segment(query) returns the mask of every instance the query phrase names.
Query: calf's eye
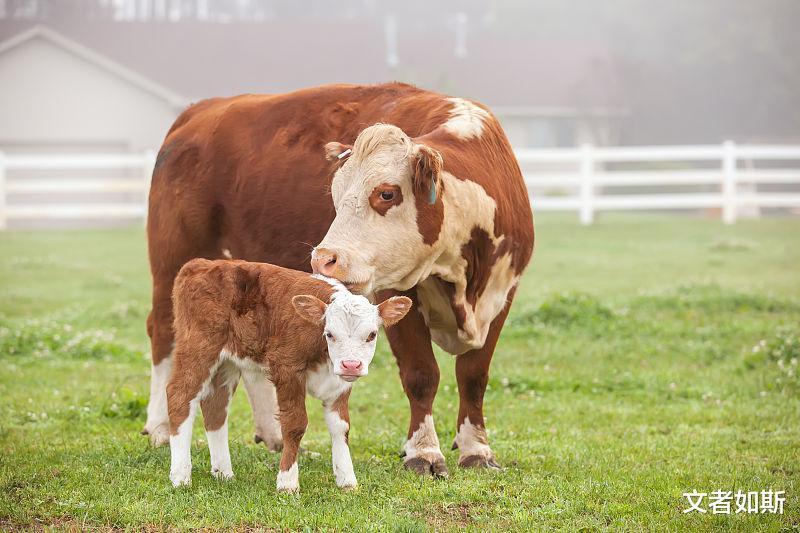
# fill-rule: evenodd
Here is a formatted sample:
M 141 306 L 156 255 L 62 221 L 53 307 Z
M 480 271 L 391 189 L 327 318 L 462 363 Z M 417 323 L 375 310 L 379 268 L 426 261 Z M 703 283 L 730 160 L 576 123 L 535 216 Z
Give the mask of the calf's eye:
M 326 338 L 332 341 L 334 340 L 334 338 L 333 334 L 329 332 L 325 332 L 325 334 Z
M 381 199 L 385 201 L 390 201 L 394 199 L 395 195 L 396 194 L 392 191 L 382 191 L 380 194 Z
M 368 336 L 366 340 L 366 342 L 371 342 L 376 339 L 377 333 L 378 332 L 371 332 Z

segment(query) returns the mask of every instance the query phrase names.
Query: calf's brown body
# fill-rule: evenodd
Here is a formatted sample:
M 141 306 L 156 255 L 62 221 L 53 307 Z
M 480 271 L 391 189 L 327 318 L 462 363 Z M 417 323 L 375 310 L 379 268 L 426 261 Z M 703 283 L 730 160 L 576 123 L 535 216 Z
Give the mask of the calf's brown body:
M 228 403 L 242 371 L 261 373 L 275 385 L 280 413 L 279 419 L 283 437 L 283 448 L 280 466 L 282 472 L 288 471 L 295 462 L 300 441 L 306 429 L 305 395 L 307 374 L 327 364 L 327 346 L 322 333 L 322 324 L 312 324 L 298 315 L 291 304 L 294 295 L 308 294 L 328 303 L 335 291 L 331 284 L 304 273 L 266 264 L 237 261 L 214 261 L 196 259 L 187 263 L 176 277 L 174 290 L 175 346 L 172 373 L 166 390 L 171 437 L 175 437 L 187 419 L 191 424 L 190 411 L 199 402 L 207 433 L 219 430 L 226 423 Z M 342 393 L 335 397 L 325 399 L 326 407 L 337 412 L 342 421 L 349 425 L 348 407 L 349 385 L 342 382 Z

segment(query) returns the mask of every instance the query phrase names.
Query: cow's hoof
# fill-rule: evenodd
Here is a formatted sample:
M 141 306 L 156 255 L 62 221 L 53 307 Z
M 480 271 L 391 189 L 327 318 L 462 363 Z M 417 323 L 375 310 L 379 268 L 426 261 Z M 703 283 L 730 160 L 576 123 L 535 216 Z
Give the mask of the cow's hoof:
M 458 463 L 461 468 L 485 468 L 491 470 L 501 470 L 501 468 L 493 456 L 473 455 L 468 455 L 460 458 Z
M 149 436 L 149 440 L 152 447 L 157 447 L 164 446 L 169 444 L 169 427 L 165 424 L 161 424 L 152 429 L 144 428 L 140 434 Z
M 262 438 L 260 435 L 256 434 L 254 436 L 254 441 L 257 445 L 263 443 L 267 448 L 269 450 L 273 452 L 278 452 L 282 451 L 283 443 L 281 439 Z
M 416 456 L 405 461 L 404 464 L 405 468 L 414 472 L 420 475 L 426 476 L 430 475 L 436 478 L 446 478 L 449 474 L 443 457 L 437 457 L 430 460 L 420 456 Z

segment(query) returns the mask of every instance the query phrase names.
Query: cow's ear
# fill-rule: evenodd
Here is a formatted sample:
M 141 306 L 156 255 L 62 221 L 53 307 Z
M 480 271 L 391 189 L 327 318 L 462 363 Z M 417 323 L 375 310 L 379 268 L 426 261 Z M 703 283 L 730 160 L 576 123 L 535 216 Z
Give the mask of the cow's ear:
M 292 304 L 297 314 L 305 320 L 317 326 L 322 323 L 327 306 L 323 301 L 311 295 L 297 295 L 292 298 Z
M 338 142 L 329 142 L 324 147 L 326 159 L 330 161 L 338 160 L 342 160 L 348 156 L 352 153 L 352 146 L 343 144 Z
M 400 321 L 408 312 L 412 306 L 412 301 L 410 298 L 403 296 L 394 296 L 384 301 L 378 305 L 378 311 L 384 326 L 389 327 Z
M 432 204 L 436 203 L 440 186 L 440 175 L 442 171 L 443 163 L 441 154 L 436 150 L 424 144 L 416 144 L 414 151 L 415 162 L 414 167 L 413 182 L 415 195 L 421 194 L 426 199 L 427 203 Z

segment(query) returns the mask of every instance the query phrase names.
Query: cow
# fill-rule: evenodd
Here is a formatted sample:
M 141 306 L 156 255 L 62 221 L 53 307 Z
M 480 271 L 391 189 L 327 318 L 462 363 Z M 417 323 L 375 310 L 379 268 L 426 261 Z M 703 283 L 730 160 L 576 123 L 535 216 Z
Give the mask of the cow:
M 202 410 L 211 460 L 212 475 L 219 479 L 231 479 L 233 474 L 228 445 L 227 415 L 229 401 L 242 374 L 250 375 L 252 381 L 269 379 L 276 391 L 283 442 L 277 485 L 279 491 L 294 492 L 299 490 L 297 454 L 308 420 L 305 405 L 306 390 L 322 402 L 332 443 L 332 458 L 336 484 L 343 489 L 355 488 L 357 483 L 348 446 L 350 424 L 348 402 L 353 382 L 366 374 L 375 353 L 378 328 L 391 326 L 404 317 L 411 306 L 411 300 L 403 296 L 391 297 L 375 307 L 363 296 L 353 294 L 336 280 L 267 264 L 220 260 L 193 259 L 184 265 L 176 278 L 173 293 L 176 339 L 171 376 L 167 388 L 171 457 L 170 479 L 175 487 L 191 484 L 191 444 L 193 423 L 198 407 Z
M 487 107 L 471 100 L 444 95 L 397 82 L 378 85 L 330 85 L 277 95 L 249 95 L 203 100 L 184 111 L 169 130 L 157 159 L 151 187 L 147 231 L 153 286 L 153 307 L 147 322 L 152 348 L 151 394 L 145 430 L 154 445 L 167 443 L 169 431 L 165 394 L 174 340 L 170 296 L 175 276 L 183 264 L 194 257 L 214 258 L 231 257 L 313 271 L 336 278 L 355 292 L 380 298 L 401 294 L 413 300 L 414 310 L 386 333 L 410 407 L 410 422 L 403 451 L 405 467 L 424 475 L 447 476 L 447 470 L 434 425 L 433 404 L 441 375 L 432 350 L 432 341 L 454 356 L 459 399 L 454 448 L 458 448 L 460 467 L 498 467 L 487 438 L 482 408 L 492 356 L 521 276 L 533 253 L 534 230 L 529 198 L 517 161 L 499 122 Z M 275 389 L 265 380 L 248 380 L 243 379 L 254 414 L 257 441 L 277 450 L 282 440 L 275 419 Z

